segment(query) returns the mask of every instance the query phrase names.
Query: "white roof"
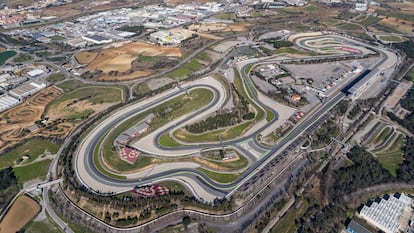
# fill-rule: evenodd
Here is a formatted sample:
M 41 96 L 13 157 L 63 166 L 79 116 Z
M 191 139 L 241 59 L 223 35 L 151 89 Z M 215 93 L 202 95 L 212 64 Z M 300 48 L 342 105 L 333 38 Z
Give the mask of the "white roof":
M 137 33 L 129 32 L 122 32 L 117 35 L 119 36 L 124 37 L 128 37 L 133 36 Z
M 28 74 L 28 75 L 32 77 L 43 74 L 44 72 L 44 71 L 39 69 L 36 69 L 32 70 L 26 73 Z

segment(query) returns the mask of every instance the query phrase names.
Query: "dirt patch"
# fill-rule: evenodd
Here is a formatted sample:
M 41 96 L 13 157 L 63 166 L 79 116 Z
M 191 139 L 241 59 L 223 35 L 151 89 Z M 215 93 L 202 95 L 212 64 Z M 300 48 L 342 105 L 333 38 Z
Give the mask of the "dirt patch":
M 221 43 L 220 43 L 212 48 L 214 52 L 222 53 L 240 44 L 242 44 L 242 42 L 237 40 L 231 40 L 229 41 L 225 41 Z
M 0 224 L 0 233 L 18 232 L 22 228 L 32 219 L 37 215 L 41 208 L 39 204 L 35 201 L 27 196 L 20 196 L 15 202 L 5 216 L 3 220 Z
M 75 57 L 78 63 L 81 64 L 88 64 L 92 62 L 96 57 L 98 54 L 99 53 L 89 52 L 79 52 Z
M 400 83 L 390 96 L 387 99 L 384 104 L 384 107 L 392 109 L 397 105 L 402 97 L 404 97 L 408 90 L 411 86 L 413 84 L 409 83 Z
M 113 104 L 92 104 L 89 100 L 85 100 L 79 101 L 73 104 L 72 105 L 73 99 L 71 99 L 60 103 L 56 105 L 51 106 L 49 110 L 47 115 L 51 121 L 59 119 L 65 119 L 69 118 L 74 115 L 74 114 L 79 113 L 86 111 L 98 112 L 102 111 L 107 108 Z
M 251 25 L 247 23 L 236 23 L 234 24 L 228 24 L 228 27 L 230 31 L 240 32 L 247 31 L 249 26 Z
M 159 78 L 155 79 L 151 79 L 147 81 L 147 85 L 149 89 L 154 90 L 158 89 L 159 88 L 172 82 L 175 82 L 172 79 L 168 78 Z
M 96 79 L 101 80 L 128 80 L 136 78 L 144 77 L 168 68 L 170 61 L 177 63 L 178 58 L 182 58 L 182 52 L 180 48 L 174 47 L 164 47 L 157 45 L 150 44 L 142 42 L 132 42 L 130 43 L 122 44 L 115 47 L 107 48 L 101 50 L 97 52 L 82 52 L 76 55 L 76 59 L 84 64 L 87 64 L 86 68 L 89 70 L 96 70 L 104 72 Z M 167 62 L 167 64 L 160 64 L 160 62 Z
M 56 98 L 61 95 L 61 92 L 57 89 L 53 87 L 44 89 L 33 96 L 28 98 L 24 103 L 17 106 L 1 114 L 0 115 L 0 148 L 4 149 L 12 146 L 16 144 L 25 139 L 35 135 L 40 133 L 32 133 L 27 131 L 27 128 L 35 124 L 35 121 L 40 120 L 41 116 L 45 109 L 47 105 L 51 102 Z
M 391 17 L 386 18 L 381 16 L 382 20 L 378 22 L 378 23 L 387 27 L 389 27 L 404 33 L 410 34 L 413 32 L 414 28 L 412 24 L 413 24 L 412 22 L 395 18 Z
M 172 5 L 182 4 L 189 3 L 197 2 L 198 3 L 204 3 L 211 2 L 211 0 L 191 0 L 193 1 L 187 0 L 167 0 L 167 2 L 166 0 L 167 4 Z
M 153 72 L 150 70 L 145 70 L 141 71 L 134 71 L 130 74 L 124 74 L 111 76 L 110 74 L 106 74 L 98 78 L 99 81 L 122 81 L 131 80 L 139 78 L 148 76 L 152 74 Z

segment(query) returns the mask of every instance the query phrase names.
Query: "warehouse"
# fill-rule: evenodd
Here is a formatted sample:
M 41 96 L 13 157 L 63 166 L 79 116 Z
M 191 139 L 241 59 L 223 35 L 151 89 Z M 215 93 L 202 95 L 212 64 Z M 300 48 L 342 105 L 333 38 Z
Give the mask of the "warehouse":
M 17 99 L 11 96 L 7 95 L 1 95 L 0 98 L 0 112 L 2 112 L 20 103 L 21 102 Z
M 82 36 L 83 39 L 89 42 L 91 42 L 95 44 L 102 44 L 111 43 L 112 41 L 112 39 L 109 39 L 102 36 L 96 35 L 89 35 L 87 36 Z
M 392 195 L 393 196 L 386 195 L 385 197 L 373 202 L 370 206 L 364 206 L 361 210 L 359 215 L 371 224 L 377 227 L 386 233 L 393 233 L 397 232 L 400 227 L 400 218 L 404 212 L 409 207 L 411 202 L 411 198 L 403 194 L 398 194 Z
M 26 97 L 34 94 L 46 87 L 46 84 L 42 83 L 39 83 L 35 81 L 29 83 L 27 83 L 20 86 L 10 91 L 10 95 L 20 100 L 24 99 Z

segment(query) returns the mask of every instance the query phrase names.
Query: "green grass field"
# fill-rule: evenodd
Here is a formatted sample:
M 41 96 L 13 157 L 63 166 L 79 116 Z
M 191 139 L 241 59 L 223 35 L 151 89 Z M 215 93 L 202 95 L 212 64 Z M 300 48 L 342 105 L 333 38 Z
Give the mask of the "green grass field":
M 215 172 L 201 168 L 198 168 L 196 169 L 204 173 L 210 178 L 215 181 L 219 183 L 230 183 L 236 179 L 238 176 L 239 178 L 239 174 L 231 174 L 221 173 Z
M 215 142 L 219 140 L 219 135 L 223 133 L 226 130 L 224 129 L 218 129 L 220 130 L 216 130 L 204 133 L 199 134 L 195 134 L 189 133 L 183 130 L 178 130 L 174 132 L 174 136 L 180 140 L 183 140 L 181 141 L 190 143 L 205 142 Z
M 217 14 L 213 16 L 213 17 L 217 19 L 232 20 L 236 19 L 236 15 L 233 13 L 224 13 L 222 14 Z
M 143 113 L 135 116 L 123 123 L 118 128 L 114 129 L 103 144 L 103 158 L 110 166 L 119 171 L 132 170 L 139 168 L 139 160 L 135 165 L 131 165 L 119 159 L 119 157 L 116 152 L 112 150 L 112 146 L 113 142 L 118 135 L 139 122 L 151 113 L 155 113 L 175 105 L 181 106 L 171 110 L 168 115 L 156 117 L 151 124 L 151 130 L 153 131 L 164 125 L 174 119 L 188 113 L 193 112 L 207 105 L 213 98 L 213 94 L 210 90 L 204 89 L 194 89 L 189 92 L 189 95 L 181 95 L 170 100 Z
M 48 160 L 42 160 L 42 161 L 27 165 L 26 166 L 18 167 L 13 168 L 15 174 L 17 178 L 19 185 L 22 186 L 24 182 L 36 179 L 44 179 L 47 174 L 48 169 L 51 162 L 51 160 L 46 159 Z
M 406 38 L 400 36 L 386 35 L 381 35 L 383 36 L 378 36 L 379 39 L 387 42 L 403 42 L 407 40 Z
M 57 35 L 55 35 L 49 38 L 52 40 L 57 41 L 66 39 L 67 38 Z
M 361 22 L 361 24 L 362 24 L 367 27 L 368 26 L 370 26 L 380 21 L 381 19 L 377 17 L 373 16 L 368 16 L 366 19 Z
M 257 121 L 261 120 L 264 116 L 264 111 L 252 101 L 251 102 L 250 96 L 252 96 L 252 94 L 248 87 L 244 82 L 240 76 L 239 72 L 235 69 L 234 70 L 234 79 L 233 83 L 236 89 L 239 93 L 242 96 L 256 109 L 257 113 L 255 117 L 256 122 Z M 248 92 L 249 93 L 246 93 L 246 89 Z
M 87 99 L 87 100 L 93 104 L 112 103 L 120 102 L 122 99 L 122 90 L 118 88 L 108 87 L 85 87 L 65 94 L 62 96 L 54 100 L 51 104 L 51 106 L 70 100 L 78 100 L 89 96 L 92 97 Z
M 21 54 L 19 55 L 12 60 L 17 63 L 25 62 L 33 60 L 33 57 L 27 54 Z
M 202 68 L 203 66 L 203 65 L 199 63 L 196 59 L 192 58 L 194 59 L 189 60 L 191 61 L 187 63 L 183 66 L 191 70 L 196 71 Z
M 197 58 L 203 61 L 211 61 L 211 59 L 205 51 L 200 52 L 197 56 Z
M 342 24 L 338 26 L 338 28 L 346 30 L 361 30 L 362 28 L 358 25 L 350 23 L 345 23 L 347 24 Z
M 69 92 L 79 88 L 88 86 L 80 81 L 76 80 L 68 80 L 66 81 L 61 83 L 57 85 L 56 86 L 60 88 L 65 92 Z
M 407 79 L 411 81 L 414 81 L 414 68 L 412 69 L 407 73 L 406 78 Z
M 14 51 L 8 50 L 10 51 L 6 51 L 0 52 L 0 66 L 5 64 L 7 60 L 16 55 L 17 53 Z
M 268 109 L 266 109 L 266 121 L 268 122 L 272 121 L 275 117 L 274 113 Z
M 47 151 L 53 154 L 57 153 L 58 149 L 59 149 L 59 145 L 53 143 L 48 141 L 41 140 L 37 140 L 33 139 L 34 140 L 30 140 L 14 149 L 0 156 L 0 168 L 5 168 L 14 165 L 14 161 L 20 158 L 25 155 L 28 155 L 30 158 L 24 162 L 26 163 L 31 162 Z
M 33 221 L 28 224 L 24 227 L 24 232 L 27 233 L 58 233 L 62 232 L 51 223 L 47 220 L 42 220 L 44 221 L 37 222 Z
M 251 126 L 254 122 L 252 121 L 248 121 L 231 128 L 222 134 L 221 137 L 222 140 L 229 140 L 237 137 L 241 135 L 244 131 L 245 130 Z
M 305 202 L 298 208 L 300 209 L 296 209 L 293 207 L 288 211 L 286 213 L 271 230 L 270 232 L 273 233 L 278 233 L 282 232 L 287 233 L 292 233 L 297 232 L 297 227 L 295 221 L 295 220 L 300 218 L 306 210 L 307 210 L 308 206 L 307 202 L 303 201 Z M 292 205 L 295 206 L 295 205 L 296 204 Z
M 188 75 L 192 72 L 190 69 L 183 67 L 181 67 L 169 73 L 167 76 L 174 79 L 180 78 L 184 77 Z
M 99 160 L 99 149 L 102 145 L 102 143 L 104 139 L 104 137 L 102 137 L 97 144 L 97 145 L 94 150 L 94 164 L 97 169 L 103 174 L 109 177 L 117 179 L 126 179 L 126 177 L 124 176 L 117 175 L 109 172 L 103 167 Z M 123 162 L 121 165 L 127 164 L 129 165 L 128 163 L 124 162 L 121 160 L 117 157 L 118 159 L 114 162 Z
M 386 169 L 394 176 L 396 176 L 396 171 L 397 171 L 402 160 L 402 157 L 403 153 L 401 149 L 404 144 L 404 139 L 403 137 L 400 133 L 399 135 L 394 138 L 396 139 L 391 140 L 391 145 L 385 150 L 374 154 L 376 154 L 379 161 L 383 166 Z
M 178 147 L 183 145 L 179 143 L 172 138 L 170 136 L 168 132 L 167 132 L 163 134 L 162 134 L 160 138 L 159 139 L 159 143 L 161 146 L 168 147 Z
M 392 128 L 388 127 L 386 127 L 381 130 L 380 134 L 379 134 L 374 138 L 373 143 L 373 144 L 379 146 L 377 145 L 381 145 L 384 141 L 385 142 L 387 138 L 391 135 L 392 131 L 393 131 Z
M 47 79 L 47 81 L 53 83 L 57 82 L 62 81 L 65 79 L 66 79 L 66 75 L 62 73 L 58 72 L 60 73 L 55 73 L 50 75 Z

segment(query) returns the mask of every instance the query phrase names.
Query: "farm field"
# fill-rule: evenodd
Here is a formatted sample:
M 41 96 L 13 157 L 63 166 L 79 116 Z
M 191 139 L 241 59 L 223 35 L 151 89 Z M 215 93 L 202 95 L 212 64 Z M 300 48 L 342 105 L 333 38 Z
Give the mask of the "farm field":
M 127 80 L 147 76 L 162 70 L 169 65 L 161 66 L 161 62 L 168 62 L 168 59 L 156 59 L 161 57 L 168 58 L 175 58 L 177 59 L 182 57 L 182 53 L 180 48 L 172 47 L 164 47 L 157 45 L 150 44 L 142 42 L 132 42 L 130 43 L 124 44 L 117 47 L 106 48 L 96 52 L 83 52 L 79 53 L 75 56 L 78 62 L 85 65 L 88 70 L 98 70 L 103 72 L 103 76 L 98 79 L 101 80 Z M 138 60 L 138 64 L 134 65 L 132 64 Z M 140 59 L 146 57 L 154 59 Z
M 37 215 L 41 208 L 39 204 L 28 196 L 20 196 L 11 207 L 5 216 L 0 224 L 0 231 L 5 233 L 10 232 L 18 232 L 32 219 Z

